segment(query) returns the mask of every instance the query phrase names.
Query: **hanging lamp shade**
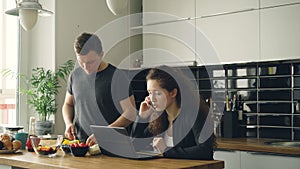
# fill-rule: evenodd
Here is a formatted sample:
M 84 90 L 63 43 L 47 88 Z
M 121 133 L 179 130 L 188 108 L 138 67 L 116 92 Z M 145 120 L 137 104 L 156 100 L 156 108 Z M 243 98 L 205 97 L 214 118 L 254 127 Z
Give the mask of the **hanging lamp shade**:
M 111 12 L 115 15 L 117 15 L 121 14 L 127 9 L 128 1 L 129 0 L 106 0 L 107 7 L 108 7 Z
M 19 12 L 20 23 L 25 30 L 27 31 L 32 29 L 33 28 L 37 21 L 37 10 L 27 9 L 20 9 Z
M 54 13 L 53 12 L 43 9 L 41 4 L 37 1 L 39 0 L 17 0 L 16 3 L 16 8 L 6 11 L 5 13 L 9 15 L 19 16 L 20 20 L 20 23 L 22 26 L 26 31 L 32 29 L 33 25 L 34 26 L 37 21 L 38 15 L 43 16 L 50 16 Z

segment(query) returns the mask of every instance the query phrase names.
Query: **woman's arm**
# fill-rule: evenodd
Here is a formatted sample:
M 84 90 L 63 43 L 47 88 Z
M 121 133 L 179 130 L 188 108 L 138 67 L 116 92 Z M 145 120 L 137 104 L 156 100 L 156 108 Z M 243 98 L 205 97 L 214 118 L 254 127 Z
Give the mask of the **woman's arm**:
M 164 153 L 163 152 L 164 157 L 173 158 L 191 159 L 208 160 L 212 160 L 213 158 L 213 147 L 212 142 L 213 138 L 211 137 L 205 142 L 204 143 L 188 147 L 178 145 L 168 150 Z
M 186 135 L 184 139 L 172 148 L 166 151 L 164 154 L 165 157 L 176 158 L 197 159 L 213 160 L 213 157 L 214 140 L 213 130 L 208 130 L 202 131 L 202 129 L 204 125 L 206 120 L 211 120 L 210 118 L 206 119 L 207 115 L 203 115 L 201 111 L 198 115 L 196 120 L 189 134 Z M 207 136 L 206 137 L 204 142 L 200 142 L 199 137 L 201 136 L 203 139 L 203 136 Z

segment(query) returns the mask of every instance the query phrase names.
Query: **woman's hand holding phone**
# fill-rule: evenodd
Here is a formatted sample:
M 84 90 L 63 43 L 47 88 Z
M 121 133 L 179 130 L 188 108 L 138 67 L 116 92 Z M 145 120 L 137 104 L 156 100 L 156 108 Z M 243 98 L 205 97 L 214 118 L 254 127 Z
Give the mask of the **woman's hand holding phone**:
M 155 110 L 153 106 L 151 105 L 151 101 L 149 96 L 147 96 L 143 102 L 141 102 L 139 113 L 139 115 L 142 119 L 146 119 L 147 118 L 154 112 L 155 112 Z

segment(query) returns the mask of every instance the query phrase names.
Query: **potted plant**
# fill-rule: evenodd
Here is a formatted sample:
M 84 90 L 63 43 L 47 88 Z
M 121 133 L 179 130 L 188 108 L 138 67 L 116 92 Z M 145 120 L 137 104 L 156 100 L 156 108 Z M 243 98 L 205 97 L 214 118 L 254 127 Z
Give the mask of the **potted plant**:
M 68 60 L 68 61 L 61 65 L 54 71 L 49 69 L 47 70 L 42 67 L 32 68 L 32 74 L 30 77 L 22 74 L 18 74 L 17 76 L 24 80 L 28 88 L 24 89 L 20 89 L 20 93 L 28 96 L 27 102 L 35 111 L 37 113 L 38 119 L 36 122 L 36 134 L 39 135 L 51 134 L 53 129 L 53 122 L 49 120 L 50 116 L 55 114 L 57 110 L 57 105 L 55 101 L 55 97 L 58 93 L 58 89 L 61 87 L 59 83 L 60 79 L 66 80 L 65 77 L 69 75 L 69 73 L 73 70 L 74 66 L 74 62 L 72 60 Z M 3 72 L 6 76 L 14 72 L 7 70 Z

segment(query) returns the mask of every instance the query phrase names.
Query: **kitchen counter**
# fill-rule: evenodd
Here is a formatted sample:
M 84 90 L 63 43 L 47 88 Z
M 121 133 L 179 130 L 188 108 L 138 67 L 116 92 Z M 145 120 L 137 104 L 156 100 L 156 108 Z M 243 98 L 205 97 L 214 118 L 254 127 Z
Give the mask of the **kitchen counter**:
M 129 169 L 138 169 L 142 168 L 144 169 L 175 168 L 179 168 L 208 169 L 221 169 L 225 166 L 223 161 L 213 160 L 208 161 L 202 160 L 195 160 L 173 159 L 162 158 L 143 160 L 134 160 L 122 158 L 113 157 L 109 157 L 104 155 L 88 156 L 84 157 L 74 157 L 68 154 L 66 155 L 61 154 L 61 155 L 53 158 L 39 157 L 34 153 L 25 150 L 19 152 L 15 154 L 0 154 L 0 164 L 5 165 L 26 168 L 39 169 L 45 167 L 49 169 L 57 169 L 70 168 L 74 169 L 89 168 L 101 168 L 105 169 L 107 168 L 112 169 L 116 168 Z
M 220 149 L 232 150 L 249 151 L 259 152 L 272 153 L 278 154 L 289 155 L 300 156 L 300 148 L 292 147 L 281 146 L 277 146 L 265 145 L 264 143 L 267 141 L 273 141 L 277 139 L 265 139 L 245 138 L 217 138 L 217 148 Z

